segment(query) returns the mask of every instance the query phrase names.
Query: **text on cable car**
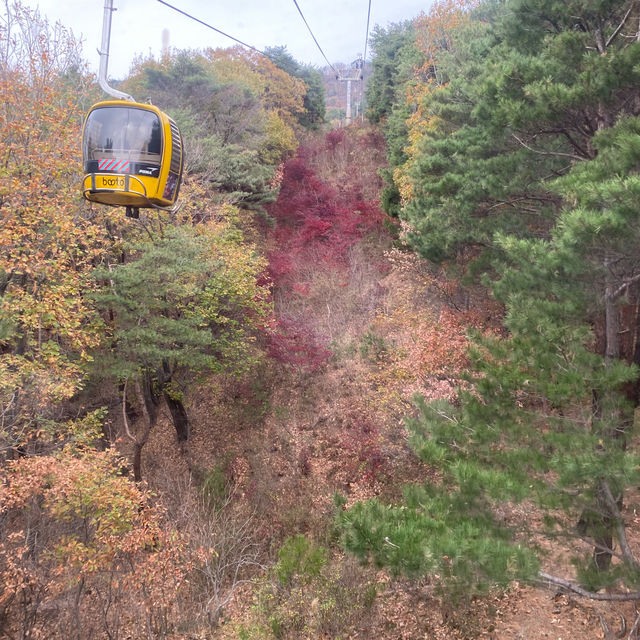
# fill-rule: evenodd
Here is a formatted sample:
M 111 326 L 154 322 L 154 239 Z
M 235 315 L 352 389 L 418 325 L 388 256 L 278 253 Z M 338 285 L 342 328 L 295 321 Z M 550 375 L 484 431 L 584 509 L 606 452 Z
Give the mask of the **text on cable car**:
M 125 189 L 125 177 L 109 176 L 97 176 L 96 181 L 96 187 L 104 189 L 105 188 L 112 188 Z

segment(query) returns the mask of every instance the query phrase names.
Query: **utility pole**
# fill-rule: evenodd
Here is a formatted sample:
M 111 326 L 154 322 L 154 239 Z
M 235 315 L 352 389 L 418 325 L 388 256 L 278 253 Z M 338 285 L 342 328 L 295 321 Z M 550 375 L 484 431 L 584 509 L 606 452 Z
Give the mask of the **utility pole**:
M 351 83 L 354 81 L 363 81 L 364 60 L 360 54 L 357 59 L 351 63 L 351 68 L 347 71 L 347 75 L 338 77 L 339 81 L 347 83 L 347 98 L 346 109 L 345 124 L 349 125 L 352 119 L 351 98 Z M 353 72 L 355 69 L 355 75 Z

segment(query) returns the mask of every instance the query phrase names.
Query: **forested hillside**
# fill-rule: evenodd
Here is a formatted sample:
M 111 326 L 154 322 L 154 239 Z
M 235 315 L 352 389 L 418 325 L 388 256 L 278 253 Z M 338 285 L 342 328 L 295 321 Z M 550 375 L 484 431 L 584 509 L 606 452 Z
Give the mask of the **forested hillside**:
M 81 127 L 89 106 L 103 98 L 71 32 L 17 2 L 3 5 L 0 34 L 0 638 L 344 639 L 495 638 L 637 638 L 640 618 L 638 403 L 640 354 L 640 222 L 640 4 L 632 0 L 440 0 L 410 22 L 376 26 L 371 32 L 364 121 L 343 128 L 336 123 L 335 85 L 327 102 L 322 71 L 297 61 L 281 46 L 260 53 L 240 47 L 179 52 L 137 60 L 118 88 L 165 110 L 181 128 L 187 160 L 177 209 L 140 209 L 139 217 L 82 199 Z

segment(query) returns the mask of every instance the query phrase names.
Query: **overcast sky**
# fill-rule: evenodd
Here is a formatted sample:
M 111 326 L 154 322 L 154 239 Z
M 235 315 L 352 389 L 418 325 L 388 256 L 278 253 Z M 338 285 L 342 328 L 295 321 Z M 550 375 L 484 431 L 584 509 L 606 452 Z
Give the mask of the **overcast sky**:
M 326 63 L 308 31 L 292 0 L 166 0 L 171 4 L 242 41 L 260 49 L 284 44 L 297 61 L 323 67 Z M 168 29 L 170 48 L 179 49 L 234 46 L 234 42 L 195 22 L 154 0 L 113 0 L 117 10 L 113 15 L 108 77 L 116 80 L 125 77 L 136 54 L 153 54 L 157 57 L 161 51 L 163 30 Z M 297 0 L 299 5 L 325 54 L 332 64 L 339 62 L 349 63 L 364 53 L 368 0 Z M 59 21 L 84 41 L 84 57 L 96 70 L 100 59 L 97 52 L 101 40 L 104 0 L 22 0 L 24 4 L 35 7 L 52 22 Z M 377 24 L 384 26 L 415 17 L 428 8 L 431 0 L 372 0 L 370 30 Z

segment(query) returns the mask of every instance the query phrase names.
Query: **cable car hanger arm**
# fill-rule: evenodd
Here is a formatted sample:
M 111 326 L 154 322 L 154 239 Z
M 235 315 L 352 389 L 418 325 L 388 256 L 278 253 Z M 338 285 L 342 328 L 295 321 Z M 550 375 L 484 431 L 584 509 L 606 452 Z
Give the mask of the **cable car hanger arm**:
M 98 80 L 100 87 L 113 98 L 135 102 L 133 97 L 110 86 L 107 79 L 108 61 L 109 55 L 111 26 L 113 9 L 113 0 L 105 0 L 101 48 L 98 52 L 100 56 L 100 62 Z

